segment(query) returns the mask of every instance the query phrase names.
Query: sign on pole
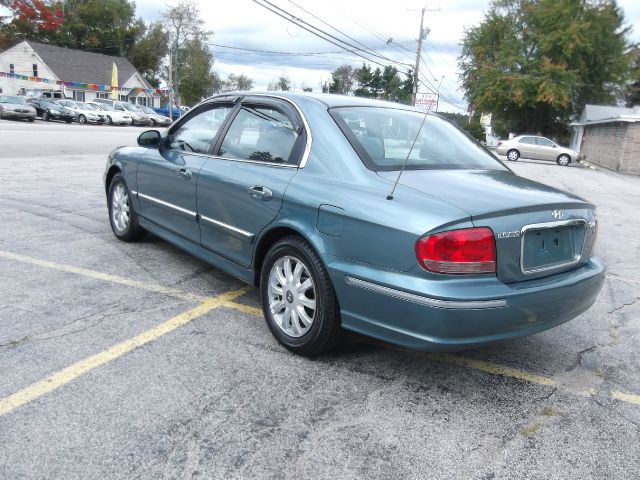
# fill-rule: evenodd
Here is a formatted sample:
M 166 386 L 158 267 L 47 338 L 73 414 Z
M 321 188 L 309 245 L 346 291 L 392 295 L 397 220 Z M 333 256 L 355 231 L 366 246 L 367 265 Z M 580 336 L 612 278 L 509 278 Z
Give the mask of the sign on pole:
M 428 111 L 437 111 L 438 105 L 439 95 L 432 93 L 416 93 L 416 102 L 415 107 L 421 109 Z

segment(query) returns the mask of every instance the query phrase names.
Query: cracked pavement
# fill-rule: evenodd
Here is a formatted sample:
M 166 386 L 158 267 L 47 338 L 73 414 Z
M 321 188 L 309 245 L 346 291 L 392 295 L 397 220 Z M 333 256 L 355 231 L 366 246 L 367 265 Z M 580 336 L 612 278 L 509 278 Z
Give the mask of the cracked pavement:
M 58 389 L 0 417 L 0 479 L 229 479 L 233 478 L 350 479 L 511 479 L 640 479 L 640 406 L 611 397 L 613 391 L 640 394 L 640 179 L 611 172 L 522 160 L 508 165 L 523 176 L 575 192 L 597 204 L 600 223 L 597 251 L 609 264 L 608 279 L 595 305 L 575 320 L 541 334 L 456 355 L 519 370 L 554 380 L 546 385 L 439 361 L 436 357 L 396 348 L 350 334 L 337 350 L 312 360 L 291 355 L 275 342 L 261 317 L 221 306 L 178 329 L 93 370 Z M 174 288 L 201 297 L 212 297 L 238 288 L 241 283 L 152 236 L 137 244 L 119 243 L 110 231 L 101 179 L 107 151 L 120 144 L 133 144 L 141 129 L 0 121 L 0 250 Z M 195 306 L 198 302 L 0 257 L 0 399 L 78 361 L 135 336 Z M 258 307 L 258 293 L 252 290 L 235 302 Z

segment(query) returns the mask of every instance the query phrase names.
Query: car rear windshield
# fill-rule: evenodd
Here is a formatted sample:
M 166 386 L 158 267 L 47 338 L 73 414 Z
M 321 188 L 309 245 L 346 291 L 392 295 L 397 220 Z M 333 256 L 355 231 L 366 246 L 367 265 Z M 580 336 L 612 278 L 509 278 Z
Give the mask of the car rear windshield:
M 408 157 L 405 169 L 465 169 L 502 170 L 506 169 L 498 160 L 465 133 L 447 121 L 435 115 L 423 113 L 399 109 L 379 107 L 337 107 L 331 109 L 332 115 L 356 149 L 367 166 L 374 170 L 399 170 Z

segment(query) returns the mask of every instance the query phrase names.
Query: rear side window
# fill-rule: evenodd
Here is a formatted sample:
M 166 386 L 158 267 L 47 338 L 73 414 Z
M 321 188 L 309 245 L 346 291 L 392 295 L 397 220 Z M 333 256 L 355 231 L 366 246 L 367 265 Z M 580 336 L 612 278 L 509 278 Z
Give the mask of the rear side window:
M 539 137 L 537 137 L 537 143 L 539 146 L 552 147 L 555 145 L 549 140 L 545 138 Z
M 499 161 L 464 133 L 447 121 L 437 116 L 423 113 L 407 110 L 379 107 L 338 107 L 330 110 L 333 117 L 368 167 L 374 170 L 400 170 L 406 159 L 406 169 L 505 169 Z
M 209 154 L 214 141 L 219 130 L 227 115 L 233 107 L 228 105 L 219 105 L 212 108 L 198 112 L 178 125 L 176 129 L 171 132 L 169 136 L 169 145 L 171 149 L 202 154 Z
M 292 152 L 298 136 L 297 131 L 288 117 L 276 109 L 268 107 L 261 107 L 243 106 L 234 119 L 221 145 L 220 156 L 227 158 L 275 163 L 291 164 L 296 163 Z
M 536 145 L 536 141 L 534 137 L 524 137 L 518 141 L 520 142 L 518 143 L 525 144 Z

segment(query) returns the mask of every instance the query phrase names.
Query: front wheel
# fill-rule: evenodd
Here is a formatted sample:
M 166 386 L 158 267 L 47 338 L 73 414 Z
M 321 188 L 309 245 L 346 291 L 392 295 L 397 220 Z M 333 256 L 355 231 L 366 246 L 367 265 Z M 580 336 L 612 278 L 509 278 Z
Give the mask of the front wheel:
M 49 112 L 43 112 L 42 116 L 42 120 L 45 121 L 50 121 L 50 117 L 48 113 Z
M 113 121 L 111 117 L 109 116 L 107 116 L 106 123 L 109 125 L 113 125 Z
M 279 241 L 270 249 L 262 265 L 260 287 L 263 310 L 270 331 L 283 346 L 297 354 L 308 356 L 313 356 L 328 350 L 336 343 L 341 330 L 338 303 L 333 286 L 327 271 L 315 250 L 302 237 L 290 236 Z
M 86 124 L 87 122 L 87 120 L 85 116 L 84 115 L 80 115 L 78 118 L 78 122 L 81 124 Z
M 155 128 L 156 127 L 157 123 L 154 119 L 151 119 L 151 127 Z
M 556 160 L 557 164 L 561 166 L 568 166 L 571 161 L 571 158 L 566 154 L 561 154 Z
M 138 240 L 144 235 L 145 231 L 139 224 L 137 215 L 133 208 L 130 193 L 122 174 L 118 173 L 113 178 L 109 186 L 108 205 L 109 217 L 112 230 L 115 236 L 122 241 L 130 242 Z
M 520 156 L 520 154 L 518 150 L 512 149 L 507 152 L 507 159 L 511 161 L 517 161 Z

